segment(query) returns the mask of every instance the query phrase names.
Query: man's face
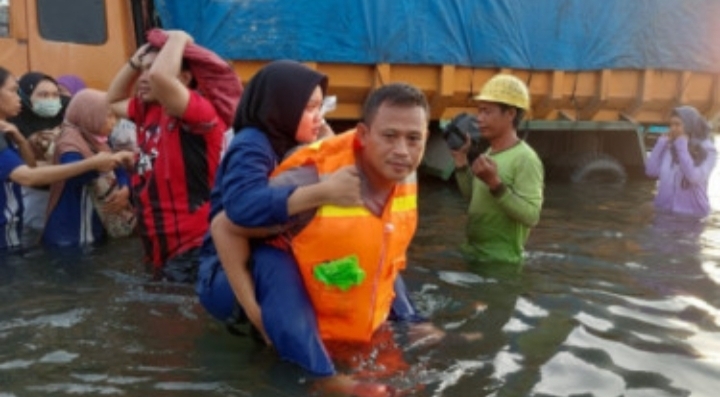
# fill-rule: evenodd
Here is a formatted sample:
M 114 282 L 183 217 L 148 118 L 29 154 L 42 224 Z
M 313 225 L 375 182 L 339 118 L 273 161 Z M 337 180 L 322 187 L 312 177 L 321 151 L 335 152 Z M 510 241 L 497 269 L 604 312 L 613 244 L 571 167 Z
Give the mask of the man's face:
M 136 90 L 137 94 L 143 102 L 152 102 L 156 101 L 155 95 L 153 95 L 149 79 L 149 71 L 157 56 L 157 52 L 150 52 L 142 56 L 141 61 L 141 67 L 142 71 L 137 81 Z
M 358 125 L 358 138 L 362 147 L 362 158 L 365 171 L 371 174 L 381 182 L 400 182 L 417 169 L 424 153 L 428 132 L 427 127 L 428 121 L 425 109 L 419 106 L 390 106 L 384 103 L 379 108 L 370 125 L 362 123 Z
M 502 136 L 513 129 L 513 119 L 516 113 L 512 111 L 503 111 L 501 107 L 497 103 L 482 101 L 478 102 L 478 113 L 477 118 L 482 137 L 483 137 L 491 141 L 494 139 Z

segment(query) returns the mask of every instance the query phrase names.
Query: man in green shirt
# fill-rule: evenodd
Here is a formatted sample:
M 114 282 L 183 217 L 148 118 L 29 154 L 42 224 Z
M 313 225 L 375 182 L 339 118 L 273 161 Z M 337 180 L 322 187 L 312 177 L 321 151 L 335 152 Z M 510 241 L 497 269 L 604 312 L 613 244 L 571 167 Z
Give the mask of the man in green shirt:
M 517 128 L 529 106 L 529 96 L 527 86 L 515 76 L 499 74 L 489 80 L 483 87 L 479 95 L 474 98 L 478 103 L 478 120 L 481 136 L 489 142 L 489 149 L 469 164 L 467 154 L 470 147 L 470 138 L 466 135 L 466 142 L 461 148 L 452 152 L 456 168 L 456 180 L 463 196 L 470 200 L 467 230 L 467 241 L 462 248 L 463 253 L 473 262 L 522 264 L 524 246 L 531 229 L 538 222 L 543 199 L 544 173 L 541 161 L 533 149 L 518 137 Z

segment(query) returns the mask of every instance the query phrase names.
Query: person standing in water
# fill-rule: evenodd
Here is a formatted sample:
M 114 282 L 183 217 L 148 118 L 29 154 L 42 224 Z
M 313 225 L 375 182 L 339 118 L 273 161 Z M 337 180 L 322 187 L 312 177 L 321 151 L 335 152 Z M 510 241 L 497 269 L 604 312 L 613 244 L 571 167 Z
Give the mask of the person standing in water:
M 487 151 L 469 164 L 467 154 L 471 145 L 470 137 L 466 135 L 466 142 L 460 149 L 452 152 L 456 168 L 455 177 L 462 195 L 470 200 L 468 224 L 466 230 L 468 242 L 461 248 L 470 261 L 485 264 L 517 264 L 523 261 L 524 247 L 531 229 L 539 220 L 543 200 L 544 172 L 541 160 L 529 145 L 518 137 L 517 127 L 531 104 L 527 86 L 516 76 L 501 74 L 493 77 L 486 83 L 476 97 L 478 113 L 477 117 L 481 135 L 491 144 Z
M 213 195 L 214 223 L 223 213 L 219 204 L 223 203 L 226 218 L 245 226 L 283 224 L 278 237 L 255 245 L 252 254 L 252 276 L 244 270 L 244 263 L 228 259 L 227 251 L 235 250 L 212 226 L 212 235 L 218 252 L 202 263 L 197 288 L 201 303 L 216 318 L 225 321 L 237 310 L 245 313 L 284 359 L 296 363 L 318 378 L 319 388 L 353 395 L 372 396 L 389 396 L 390 387 L 357 380 L 336 371 L 331 346 L 336 342 L 366 346 L 388 320 L 423 321 L 415 312 L 406 294 L 400 273 L 406 266 L 405 254 L 417 224 L 415 171 L 422 157 L 427 136 L 428 106 L 422 91 L 405 84 L 390 84 L 374 91 L 365 104 L 362 120 L 354 131 L 340 134 L 300 148 L 281 163 L 272 175 L 275 179 L 292 176 L 292 180 L 305 182 L 269 184 L 268 168 L 262 179 L 230 165 L 247 158 L 239 155 L 250 146 L 241 142 L 244 133 L 249 140 L 254 129 L 240 132 L 233 141 L 223 162 L 216 187 L 225 199 Z M 434 340 L 441 338 L 443 333 L 426 323 L 413 328 Z M 261 181 L 265 183 L 253 195 L 241 194 L 244 189 Z M 316 211 L 291 222 L 288 216 L 318 207 Z M 321 98 L 319 94 L 310 109 L 317 114 Z M 326 189 L 340 182 L 348 186 L 343 189 Z M 252 81 L 247 88 L 248 99 L 255 89 Z M 339 196 L 333 200 L 326 197 L 329 192 Z M 315 115 L 315 131 L 321 119 Z
M 100 173 L 92 171 L 61 181 L 51 184 L 49 202 L 47 210 L 48 217 L 42 236 L 43 245 L 55 247 L 74 247 L 101 242 L 108 235 L 116 238 L 119 228 L 128 236 L 134 227 L 134 216 L 129 201 L 130 192 L 127 171 L 121 167 L 110 172 Z M 113 153 L 106 140 L 117 120 L 109 107 L 105 93 L 94 89 L 83 89 L 72 98 L 67 110 L 61 133 L 57 140 L 53 164 L 71 164 L 91 157 L 96 153 L 102 152 Z
M 717 152 L 711 134 L 709 125 L 703 116 L 693 106 L 681 106 L 674 109 L 670 118 L 669 132 L 658 139 L 646 163 L 646 175 L 658 180 L 657 191 L 654 201 L 655 208 L 659 211 L 686 215 L 702 218 L 708 216 L 711 210 L 708 194 L 709 179 L 717 161 Z
M 67 164 L 36 167 L 35 156 L 29 143 L 14 124 L 7 121 L 9 117 L 17 115 L 21 107 L 17 81 L 6 68 L 0 67 L 0 175 L 5 187 L 0 192 L 0 204 L 5 209 L 0 217 L 0 227 L 3 231 L 4 238 L 0 238 L 0 250 L 18 249 L 22 246 L 23 215 L 24 209 L 20 186 L 43 186 L 94 170 L 101 172 L 109 171 L 122 164 L 131 164 L 135 155 L 129 152 L 115 153 L 101 152 L 81 161 Z

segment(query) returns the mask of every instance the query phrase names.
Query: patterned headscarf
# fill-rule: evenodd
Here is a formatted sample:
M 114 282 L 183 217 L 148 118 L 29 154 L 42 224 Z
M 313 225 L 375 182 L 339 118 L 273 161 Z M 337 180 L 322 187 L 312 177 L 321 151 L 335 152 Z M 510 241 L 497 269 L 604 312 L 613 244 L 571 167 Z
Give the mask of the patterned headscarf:
M 84 158 L 88 158 L 101 151 L 112 151 L 107 143 L 98 140 L 96 136 L 106 124 L 110 109 L 105 92 L 92 89 L 83 89 L 72 98 L 66 112 L 65 119 L 61 127 L 61 132 L 56 141 L 53 163 L 60 164 L 62 155 L 71 152 L 80 153 Z M 64 188 L 65 179 L 51 184 L 47 213 L 50 214 L 57 204 Z

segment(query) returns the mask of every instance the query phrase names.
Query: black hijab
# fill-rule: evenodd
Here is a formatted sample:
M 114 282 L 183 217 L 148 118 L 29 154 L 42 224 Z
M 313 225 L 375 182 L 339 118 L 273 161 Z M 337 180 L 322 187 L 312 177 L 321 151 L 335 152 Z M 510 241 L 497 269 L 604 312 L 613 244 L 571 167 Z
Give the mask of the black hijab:
M 233 127 L 236 134 L 246 127 L 256 127 L 267 135 L 277 156 L 282 159 L 289 150 L 299 144 L 295 139 L 295 134 L 306 106 L 315 88 L 320 86 L 324 96 L 327 88 L 328 80 L 326 76 L 298 62 L 286 60 L 282 60 L 269 63 L 254 75 L 245 88 L 235 115 Z
M 63 96 L 60 97 L 62 105 L 61 111 L 55 117 L 42 117 L 36 114 L 32 109 L 32 105 L 30 97 L 41 81 L 46 80 L 53 82 L 57 85 L 57 82 L 51 76 L 38 72 L 28 72 L 21 77 L 18 82 L 21 101 L 21 110 L 18 115 L 9 120 L 16 125 L 21 133 L 26 137 L 35 132 L 54 128 L 58 126 L 62 123 L 64 116 L 64 111 L 70 99 Z

